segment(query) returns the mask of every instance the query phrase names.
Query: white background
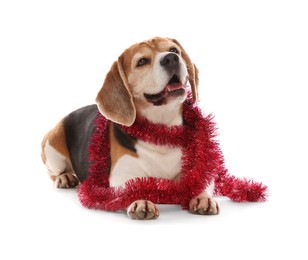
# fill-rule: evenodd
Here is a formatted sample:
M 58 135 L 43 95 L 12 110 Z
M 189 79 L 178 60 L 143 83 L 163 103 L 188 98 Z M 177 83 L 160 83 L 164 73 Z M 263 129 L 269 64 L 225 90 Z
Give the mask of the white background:
M 239 0 L 229 1 L 135 1 L 64 1 L 0 1 L 0 102 L 1 124 L 0 131 L 1 167 L 0 198 L 1 202 L 0 227 L 0 259 L 121 259 L 278 259 L 307 259 L 307 160 L 307 151 L 308 27 L 308 10 L 306 1 Z M 175 206 L 162 206 L 160 218 L 154 221 L 131 221 L 123 212 L 117 213 L 89 210 L 80 205 L 75 190 L 57 190 L 53 186 L 40 159 L 40 142 L 46 131 L 65 115 L 75 109 L 93 102 L 113 61 L 131 44 L 157 35 L 173 37 L 180 41 L 200 70 L 201 105 L 205 111 L 214 113 L 219 127 L 221 144 L 229 170 L 233 175 L 250 177 L 269 185 L 270 195 L 267 203 L 234 203 L 226 198 L 218 198 L 221 208 L 221 214 L 217 216 L 194 216 Z

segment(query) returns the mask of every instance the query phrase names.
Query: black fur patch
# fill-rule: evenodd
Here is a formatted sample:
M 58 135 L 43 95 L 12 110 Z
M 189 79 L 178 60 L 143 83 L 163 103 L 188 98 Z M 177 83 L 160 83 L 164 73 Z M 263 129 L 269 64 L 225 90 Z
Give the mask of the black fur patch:
M 70 154 L 70 158 L 72 163 L 73 169 L 79 180 L 82 181 L 88 176 L 88 169 L 89 165 L 88 156 L 88 147 L 90 143 L 90 139 L 93 133 L 94 129 L 94 121 L 98 112 L 97 105 L 90 105 L 79 109 L 73 112 L 66 116 L 63 120 L 66 138 L 67 146 Z
M 119 144 L 124 147 L 131 151 L 136 152 L 137 152 L 136 147 L 135 149 L 136 138 L 132 137 L 129 135 L 123 132 L 118 124 L 113 124 L 114 128 L 113 126 L 114 135 Z

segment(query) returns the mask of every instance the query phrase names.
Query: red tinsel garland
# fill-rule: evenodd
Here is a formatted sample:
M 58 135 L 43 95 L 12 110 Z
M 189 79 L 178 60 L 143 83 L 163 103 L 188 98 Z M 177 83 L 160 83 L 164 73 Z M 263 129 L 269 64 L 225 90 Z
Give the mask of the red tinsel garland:
M 184 102 L 183 116 L 184 122 L 183 126 L 174 126 L 170 127 L 160 124 L 153 124 L 143 118 L 138 118 L 131 127 L 126 127 L 122 126 L 122 130 L 135 138 L 158 145 L 167 145 L 173 147 L 181 147 L 182 151 L 182 169 L 179 180 L 171 180 L 162 178 L 146 177 L 133 179 L 125 183 L 124 187 L 110 187 L 109 182 L 109 165 L 110 161 L 109 132 L 109 128 L 110 122 L 98 113 L 95 123 L 96 128 L 92 136 L 89 148 L 89 160 L 91 164 L 89 168 L 89 176 L 80 186 L 78 191 L 79 199 L 84 206 L 91 208 L 114 211 L 127 208 L 134 200 L 144 199 L 160 204 L 181 204 L 183 209 L 187 209 L 191 199 L 199 195 L 207 186 L 210 182 L 215 181 L 215 194 L 226 196 L 237 202 L 248 201 L 265 201 L 267 194 L 267 187 L 259 183 L 245 179 L 241 180 L 229 175 L 225 169 L 223 156 L 216 140 L 215 125 L 212 120 L 212 115 L 204 117 L 198 108 L 189 101 Z

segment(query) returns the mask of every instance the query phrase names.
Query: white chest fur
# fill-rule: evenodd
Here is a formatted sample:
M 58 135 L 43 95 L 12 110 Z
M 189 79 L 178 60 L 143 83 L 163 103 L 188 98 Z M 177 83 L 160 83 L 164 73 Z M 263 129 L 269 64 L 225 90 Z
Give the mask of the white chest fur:
M 111 186 L 115 187 L 123 185 L 127 181 L 139 177 L 155 177 L 162 178 L 173 179 L 180 173 L 182 165 L 181 164 L 182 153 L 181 148 L 177 148 L 165 146 L 158 146 L 141 141 L 138 141 L 136 145 L 137 152 L 138 158 L 127 155 L 124 156 L 119 159 L 114 167 L 109 180 Z
M 135 146 L 138 157 L 134 157 L 129 155 L 124 155 L 118 160 L 113 168 L 109 181 L 111 186 L 115 187 L 123 185 L 128 180 L 140 177 L 152 177 L 173 179 L 180 173 L 182 166 L 182 152 L 181 148 L 176 148 L 168 146 L 159 146 L 138 140 Z M 141 114 L 151 122 L 156 123 L 164 124 L 168 126 L 175 125 L 181 125 L 183 121 L 181 114 L 181 105 L 186 96 L 186 95 L 173 100 L 162 106 L 152 106 L 146 109 L 141 110 Z

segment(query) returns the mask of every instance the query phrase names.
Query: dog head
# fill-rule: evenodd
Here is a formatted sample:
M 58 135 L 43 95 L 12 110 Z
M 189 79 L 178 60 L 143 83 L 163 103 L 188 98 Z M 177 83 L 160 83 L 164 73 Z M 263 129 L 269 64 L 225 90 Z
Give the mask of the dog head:
M 108 119 L 112 121 L 123 125 L 130 126 L 134 123 L 137 114 L 143 109 L 149 109 L 157 107 L 170 106 L 178 107 L 183 103 L 187 96 L 187 89 L 190 84 L 194 102 L 198 99 L 198 72 L 196 67 L 192 62 L 186 52 L 178 41 L 174 39 L 156 37 L 146 41 L 135 44 L 124 51 L 118 59 L 113 64 L 105 79 L 104 83 L 96 98 L 99 111 Z

